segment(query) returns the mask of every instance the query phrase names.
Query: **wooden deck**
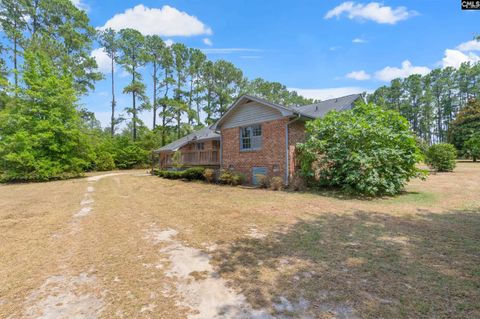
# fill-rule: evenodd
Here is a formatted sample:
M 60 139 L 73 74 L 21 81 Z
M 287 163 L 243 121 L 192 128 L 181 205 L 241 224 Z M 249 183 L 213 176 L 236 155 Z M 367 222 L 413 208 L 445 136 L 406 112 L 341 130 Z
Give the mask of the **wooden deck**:
M 182 151 L 181 154 L 182 161 L 182 165 L 187 166 L 220 166 L 220 161 L 219 150 L 203 150 L 201 151 Z M 173 154 L 170 154 L 160 159 L 160 167 L 169 167 L 173 166 Z

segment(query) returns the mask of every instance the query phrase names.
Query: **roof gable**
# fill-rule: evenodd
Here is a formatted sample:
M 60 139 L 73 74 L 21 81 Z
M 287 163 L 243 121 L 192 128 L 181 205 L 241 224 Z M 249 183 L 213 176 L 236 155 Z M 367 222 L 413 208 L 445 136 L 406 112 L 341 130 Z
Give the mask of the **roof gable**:
M 267 101 L 259 98 L 247 95 L 243 95 L 233 103 L 220 119 L 215 123 L 214 128 L 218 129 L 222 127 L 226 128 L 239 126 L 251 123 L 260 122 L 277 119 L 286 116 L 292 116 L 295 112 L 290 108 L 273 103 Z

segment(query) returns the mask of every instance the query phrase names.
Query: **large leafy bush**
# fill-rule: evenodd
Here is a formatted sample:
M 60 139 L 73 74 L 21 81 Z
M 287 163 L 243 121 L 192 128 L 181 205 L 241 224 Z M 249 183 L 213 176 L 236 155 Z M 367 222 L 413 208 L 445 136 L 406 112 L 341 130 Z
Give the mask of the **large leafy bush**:
M 303 176 L 311 186 L 325 186 L 338 187 L 345 191 L 354 192 L 370 195 L 393 195 L 399 193 L 411 178 L 423 176 L 423 172 L 416 167 L 422 156 L 415 139 L 409 128 L 408 122 L 396 111 L 385 110 L 372 104 L 366 104 L 362 103 L 351 110 L 337 112 L 332 110 L 323 118 L 306 123 L 307 138 L 305 143 L 299 145 L 299 155 Z
M 113 157 L 115 167 L 122 169 L 127 169 L 143 167 L 147 167 L 150 162 L 150 152 L 142 147 L 139 142 L 135 142 L 127 135 L 120 135 L 113 137 L 115 138 L 106 137 L 96 150 L 97 154 L 108 153 Z
M 456 149 L 460 151 L 461 155 L 466 155 L 467 150 L 464 146 L 465 142 L 480 131 L 480 100 L 472 100 L 468 102 L 467 106 L 460 110 L 455 120 L 449 124 L 448 138 L 448 142 L 454 145 Z
M 99 171 L 106 171 L 115 169 L 115 163 L 113 157 L 110 153 L 106 152 L 99 152 L 101 153 L 97 153 L 97 157 L 95 161 L 95 169 Z
M 426 162 L 429 166 L 438 171 L 441 172 L 453 171 L 456 165 L 456 159 L 457 153 L 455 147 L 451 144 L 443 143 L 435 144 L 429 147 L 426 156 Z
M 464 154 L 471 158 L 475 163 L 479 157 L 480 159 L 480 131 L 470 137 L 464 144 Z

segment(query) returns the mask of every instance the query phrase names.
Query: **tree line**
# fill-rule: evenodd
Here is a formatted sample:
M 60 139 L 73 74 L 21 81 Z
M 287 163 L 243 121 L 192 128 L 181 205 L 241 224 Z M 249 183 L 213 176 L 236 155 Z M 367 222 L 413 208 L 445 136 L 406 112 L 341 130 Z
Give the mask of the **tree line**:
M 456 119 L 459 112 L 465 108 L 470 101 L 480 99 L 480 63 L 463 62 L 458 69 L 451 67 L 435 69 L 423 76 L 418 74 L 411 75 L 404 79 L 393 79 L 389 86 L 382 86 L 367 97 L 369 101 L 386 108 L 396 110 L 408 120 L 413 131 L 426 142 L 430 144 L 440 143 L 449 141 L 449 133 L 452 122 Z
M 115 64 L 120 65 L 131 77 L 130 83 L 123 88 L 123 93 L 131 94 L 133 104 L 125 110 L 131 115 L 134 141 L 137 136 L 138 114 L 146 109 L 153 109 L 153 129 L 160 127 L 163 145 L 169 132 L 173 130 L 177 138 L 194 127 L 211 124 L 223 114 L 236 97 L 244 93 L 254 94 L 274 102 L 290 105 L 295 104 L 307 104 L 312 102 L 287 89 L 284 85 L 277 82 L 271 82 L 258 78 L 251 81 L 245 78 L 242 71 L 226 60 L 210 61 L 200 49 L 190 48 L 181 43 L 175 43 L 168 47 L 158 35 L 150 35 L 144 36 L 139 32 L 133 29 L 123 29 L 118 32 L 110 28 L 99 32 L 99 42 L 104 49 L 111 61 L 111 76 L 112 94 L 111 107 L 112 111 L 110 133 L 114 134 L 116 124 L 122 119 L 115 116 Z M 144 79 L 138 70 L 143 67 L 148 67 L 151 79 Z M 146 96 L 146 88 L 150 83 L 152 90 L 152 97 Z
M 178 43 L 169 46 L 158 36 L 145 36 L 132 29 L 98 31 L 92 26 L 86 13 L 76 7 L 68 0 L 1 0 L 0 5 L 0 32 L 3 37 L 0 48 L 0 180 L 44 180 L 74 176 L 91 169 L 128 168 L 148 163 L 150 151 L 203 126 L 211 124 L 223 114 L 231 103 L 241 94 L 248 93 L 282 104 L 307 104 L 312 102 L 287 89 L 284 85 L 259 78 L 249 81 L 238 67 L 225 60 L 210 61 L 201 50 Z M 96 60 L 90 55 L 96 43 L 103 48 L 111 60 L 111 115 L 110 126 L 106 131 L 101 127 L 94 114 L 81 106 L 79 99 L 93 90 L 96 82 L 106 77 L 98 71 Z M 125 87 L 117 88 L 115 82 L 116 64 L 128 73 L 131 79 Z M 153 128 L 147 128 L 138 117 L 146 109 L 153 109 Z M 132 98 L 128 105 L 117 106 L 117 97 L 119 90 Z M 131 116 L 127 119 L 120 115 L 124 110 Z M 123 129 L 118 131 L 119 123 L 126 121 Z M 153 96 L 146 96 L 148 86 Z

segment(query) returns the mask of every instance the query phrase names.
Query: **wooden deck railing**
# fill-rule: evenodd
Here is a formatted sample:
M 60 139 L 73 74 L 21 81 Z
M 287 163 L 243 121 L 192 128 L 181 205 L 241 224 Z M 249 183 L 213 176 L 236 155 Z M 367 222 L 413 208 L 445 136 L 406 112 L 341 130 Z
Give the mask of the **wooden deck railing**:
M 192 151 L 182 152 L 182 161 L 184 165 L 218 165 L 220 161 L 219 160 L 219 152 L 218 150 L 215 150 L 211 151 Z
M 219 150 L 207 150 L 205 151 L 185 151 L 181 153 L 182 157 L 182 165 L 220 165 Z M 172 158 L 173 154 L 161 161 L 161 166 L 172 166 L 173 164 Z

